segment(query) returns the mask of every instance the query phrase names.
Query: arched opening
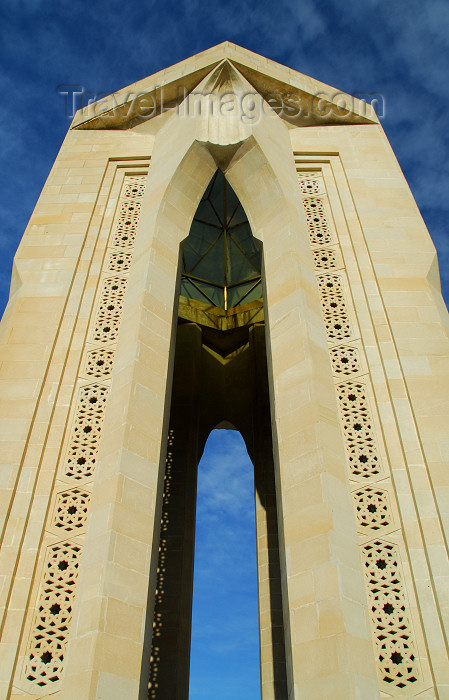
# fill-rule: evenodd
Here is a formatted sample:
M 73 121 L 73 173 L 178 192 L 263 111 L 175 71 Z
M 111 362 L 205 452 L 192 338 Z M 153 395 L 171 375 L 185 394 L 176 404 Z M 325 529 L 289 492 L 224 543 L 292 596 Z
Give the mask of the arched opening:
M 247 700 L 260 699 L 259 641 L 257 582 L 256 536 L 254 504 L 254 470 L 241 435 L 236 430 L 214 430 L 209 436 L 198 469 L 192 621 L 189 700 L 199 700 L 212 697 L 217 700 L 243 697 Z
M 233 426 L 241 433 L 254 468 L 261 687 L 262 698 L 287 699 L 284 634 L 275 483 L 261 277 L 260 246 L 253 236 L 244 209 L 223 174 L 217 170 L 208 186 L 195 214 L 189 235 L 181 247 L 181 279 L 166 467 L 162 513 L 157 586 L 154 617 L 149 692 L 150 700 L 186 700 L 189 696 L 189 674 L 197 480 L 197 469 L 208 435 L 217 426 Z

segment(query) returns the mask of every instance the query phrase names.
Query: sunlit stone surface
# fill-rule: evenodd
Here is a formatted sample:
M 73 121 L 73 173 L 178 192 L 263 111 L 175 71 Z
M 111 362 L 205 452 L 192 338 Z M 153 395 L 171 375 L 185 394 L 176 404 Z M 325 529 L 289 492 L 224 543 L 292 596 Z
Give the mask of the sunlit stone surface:
M 449 319 L 441 297 L 435 251 L 407 185 L 372 108 L 346 95 L 346 110 L 335 103 L 336 89 L 226 42 L 126 88 L 76 114 L 15 257 L 10 300 L 1 326 L 2 474 L 1 602 L 3 607 L 0 697 L 73 700 L 188 700 L 188 687 L 197 466 L 208 434 L 216 427 L 236 428 L 243 436 L 254 468 L 262 700 L 366 700 L 383 697 L 446 698 L 449 692 L 447 645 L 449 570 L 447 539 L 449 507 Z

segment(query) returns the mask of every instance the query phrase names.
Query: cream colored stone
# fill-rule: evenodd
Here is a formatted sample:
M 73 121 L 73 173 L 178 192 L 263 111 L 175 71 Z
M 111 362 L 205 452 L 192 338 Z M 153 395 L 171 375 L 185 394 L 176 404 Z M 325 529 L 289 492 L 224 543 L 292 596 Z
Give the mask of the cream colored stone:
M 116 93 L 117 110 L 109 97 L 99 102 L 91 115 L 77 113 L 15 257 L 11 296 L 0 331 L 1 418 L 5 460 L 1 478 L 4 525 L 0 601 L 5 612 L 0 694 L 6 698 L 61 696 L 61 700 L 138 699 L 141 674 L 148 678 L 166 445 L 175 350 L 173 312 L 177 291 L 179 245 L 186 237 L 199 201 L 217 167 L 222 169 L 243 205 L 254 235 L 263 245 L 265 293 L 264 302 L 277 501 L 278 532 L 274 532 L 263 503 L 256 502 L 262 697 L 369 699 L 390 695 L 372 640 L 378 628 L 367 624 L 373 608 L 373 587 L 366 575 L 367 548 L 381 541 L 385 558 L 394 549 L 394 565 L 406 609 L 406 625 L 417 660 L 417 680 L 409 681 L 403 697 L 445 697 L 448 687 L 449 561 L 446 543 L 449 525 L 448 436 L 449 388 L 448 318 L 441 301 L 434 249 L 405 181 L 373 112 L 355 99 L 347 115 L 331 109 L 324 119 L 314 107 L 307 129 L 297 120 L 289 124 L 258 105 L 258 119 L 248 124 L 216 113 L 179 116 L 174 109 L 136 126 L 127 94 L 134 90 L 145 94 L 157 83 L 171 95 L 183 84 L 190 89 L 228 85 L 236 92 L 290 89 L 310 106 L 315 92 L 336 93 L 333 89 L 227 42 Z M 38 688 L 25 677 L 46 551 L 65 539 L 83 548 L 63 680 Z M 125 273 L 126 291 L 117 338 L 103 345 L 93 337 L 103 282 L 111 274 L 105 267 L 126 179 L 148 173 L 136 236 L 132 273 Z M 72 482 L 66 470 L 75 437 L 76 403 L 80 388 L 97 383 L 108 388 L 110 396 L 100 417 L 102 436 L 94 473 Z M 366 416 L 379 470 L 366 477 L 355 475 L 348 426 L 342 431 L 340 389 L 348 380 L 364 388 Z M 307 219 L 296 171 L 312 173 L 323 209 L 335 267 L 315 269 Z M 55 494 L 71 488 L 92 490 L 87 531 L 59 531 L 53 521 Z M 349 332 L 344 338 L 327 337 L 323 317 L 327 307 L 318 283 L 324 275 L 338 275 Z M 85 377 L 82 363 L 85 351 L 104 346 L 115 350 L 112 379 Z M 361 360 L 354 374 L 332 374 L 328 348 L 356 348 Z M 390 524 L 378 526 L 373 503 L 387 502 Z M 198 335 L 185 333 L 190 354 L 199 364 Z M 359 550 L 351 499 L 358 501 Z M 273 578 L 273 558 L 280 554 L 280 579 Z M 209 369 L 218 358 L 211 353 L 200 360 Z M 286 643 L 286 670 L 282 671 L 281 640 Z M 259 348 L 255 323 L 250 347 Z M 197 391 L 192 373 L 187 397 Z M 201 310 L 189 309 L 191 326 Z

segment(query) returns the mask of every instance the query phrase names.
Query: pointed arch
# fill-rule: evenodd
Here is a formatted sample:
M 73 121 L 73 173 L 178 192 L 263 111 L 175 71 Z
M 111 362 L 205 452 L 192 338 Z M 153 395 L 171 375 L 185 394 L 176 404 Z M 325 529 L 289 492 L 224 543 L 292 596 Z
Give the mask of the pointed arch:
M 83 568 L 78 590 L 71 647 L 78 651 L 68 656 L 66 688 L 77 686 L 68 679 L 82 678 L 93 694 L 107 688 L 112 698 L 145 696 L 151 646 L 154 593 L 156 586 L 158 545 L 175 351 L 180 242 L 187 236 L 196 207 L 217 166 L 222 169 L 246 211 L 253 233 L 263 244 L 264 297 L 268 318 L 265 335 L 274 448 L 275 491 L 279 518 L 280 554 L 289 695 L 294 696 L 295 686 L 312 687 L 315 679 L 309 679 L 300 635 L 293 638 L 289 630 L 297 628 L 302 602 L 297 582 L 303 574 L 309 576 L 325 562 L 336 562 L 327 575 L 338 593 L 330 603 L 341 623 L 331 637 L 315 638 L 315 653 L 326 657 L 332 651 L 336 660 L 333 676 L 354 696 L 374 669 L 356 668 L 348 648 L 364 646 L 369 658 L 369 636 L 364 609 L 365 591 L 361 580 L 355 527 L 351 530 L 338 515 L 345 500 L 349 511 L 350 494 L 346 483 L 345 460 L 323 321 L 304 219 L 299 204 L 296 175 L 288 129 L 279 117 L 261 114 L 259 122 L 250 125 L 250 136 L 240 143 L 224 146 L 200 141 L 201 129 L 197 119 L 171 113 L 155 138 L 150 170 L 135 245 L 135 255 L 125 299 L 112 385 L 97 466 L 90 527 L 86 536 Z M 113 618 L 112 599 L 133 607 L 138 623 L 127 631 L 128 637 L 120 642 L 124 658 L 129 656 L 137 661 L 120 671 L 120 685 L 111 682 L 111 662 L 98 663 L 102 650 L 109 645 L 108 618 Z M 129 542 L 139 551 L 143 569 L 120 578 L 126 552 L 118 553 L 115 544 L 125 531 Z M 315 504 L 322 514 L 311 529 L 299 495 L 316 479 Z M 309 563 L 318 536 L 325 558 Z M 318 617 L 319 591 L 313 591 L 310 604 Z M 150 505 L 136 516 L 136 498 Z M 286 557 L 284 541 L 296 555 Z M 188 342 L 199 343 L 194 333 Z

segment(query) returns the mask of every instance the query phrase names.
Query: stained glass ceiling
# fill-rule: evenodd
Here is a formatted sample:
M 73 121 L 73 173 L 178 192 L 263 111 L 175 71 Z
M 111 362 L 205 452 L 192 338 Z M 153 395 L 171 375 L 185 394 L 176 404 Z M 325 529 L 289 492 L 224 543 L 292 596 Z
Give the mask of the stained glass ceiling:
M 194 216 L 189 235 L 183 245 L 183 266 L 181 284 L 181 295 L 219 307 L 227 311 L 233 307 L 262 298 L 260 252 L 256 242 L 252 235 L 247 217 L 236 195 L 221 171 L 217 170 L 207 188 Z

